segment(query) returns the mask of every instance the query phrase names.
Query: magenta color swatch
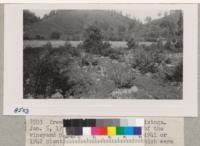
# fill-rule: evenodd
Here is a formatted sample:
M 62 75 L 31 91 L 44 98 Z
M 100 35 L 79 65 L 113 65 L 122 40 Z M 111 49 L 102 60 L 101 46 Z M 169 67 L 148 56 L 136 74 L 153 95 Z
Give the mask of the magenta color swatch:
M 100 129 L 97 127 L 92 127 L 91 129 L 92 135 L 99 135 L 100 133 Z

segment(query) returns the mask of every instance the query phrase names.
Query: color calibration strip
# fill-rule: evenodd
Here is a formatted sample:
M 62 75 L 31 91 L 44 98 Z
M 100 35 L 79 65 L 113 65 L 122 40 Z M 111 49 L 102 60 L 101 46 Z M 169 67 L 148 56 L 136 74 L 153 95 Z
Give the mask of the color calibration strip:
M 141 118 L 141 120 L 137 120 L 119 119 L 64 119 L 63 122 L 63 124 L 66 129 L 66 135 L 77 136 L 126 136 L 130 135 L 134 136 L 138 135 L 138 136 L 142 135 L 142 128 L 144 124 L 144 122 Z

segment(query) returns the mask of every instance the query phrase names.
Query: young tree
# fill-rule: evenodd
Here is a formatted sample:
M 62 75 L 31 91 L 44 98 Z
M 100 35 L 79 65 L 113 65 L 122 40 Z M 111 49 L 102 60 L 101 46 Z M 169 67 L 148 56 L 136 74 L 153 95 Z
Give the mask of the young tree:
M 129 50 L 130 49 L 136 49 L 137 45 L 137 43 L 135 39 L 134 38 L 130 38 L 132 39 L 128 40 L 127 45 Z
M 101 52 L 101 51 L 103 44 L 103 37 L 101 32 L 100 29 L 95 26 L 90 26 L 86 29 L 85 34 L 85 39 L 83 43 L 83 47 L 87 52 L 91 53 L 100 54 Z
M 52 39 L 58 40 L 60 37 L 60 33 L 58 32 L 52 32 L 50 38 L 51 36 L 51 40 Z

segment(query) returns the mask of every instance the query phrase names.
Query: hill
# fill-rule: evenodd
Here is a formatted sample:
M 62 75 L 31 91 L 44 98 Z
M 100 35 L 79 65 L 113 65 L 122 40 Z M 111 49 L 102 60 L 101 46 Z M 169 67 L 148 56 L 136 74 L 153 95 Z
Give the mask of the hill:
M 84 31 L 89 25 L 93 25 L 98 26 L 103 34 L 105 40 L 118 41 L 122 41 L 130 39 L 132 37 L 139 39 L 144 38 L 148 38 L 167 37 L 169 31 L 175 31 L 177 22 L 179 17 L 178 12 L 170 13 L 170 15 L 164 17 L 156 20 L 151 21 L 145 24 L 142 23 L 138 20 L 132 19 L 127 16 L 122 15 L 122 13 L 114 11 L 102 10 L 56 10 L 51 12 L 35 23 L 26 23 L 26 15 L 24 15 L 24 39 L 44 39 L 48 40 L 50 39 L 73 40 L 83 40 L 84 36 Z
M 165 38 L 169 40 L 179 37 L 176 35 L 182 36 L 183 34 L 183 18 L 182 11 L 178 10 L 171 10 L 169 15 L 167 15 L 159 19 L 154 19 L 156 20 L 150 21 L 150 22 L 143 25 L 143 27 L 140 32 L 144 39 L 148 39 L 152 39 L 153 42 L 153 39 L 161 38 Z M 152 40 L 148 40 L 150 41 Z

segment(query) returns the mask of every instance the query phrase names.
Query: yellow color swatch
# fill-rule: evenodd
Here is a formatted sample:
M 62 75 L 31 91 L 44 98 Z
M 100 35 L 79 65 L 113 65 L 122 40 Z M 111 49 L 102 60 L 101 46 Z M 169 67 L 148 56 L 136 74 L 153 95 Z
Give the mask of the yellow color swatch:
M 113 136 L 116 135 L 116 127 L 107 127 L 107 133 L 109 136 Z

